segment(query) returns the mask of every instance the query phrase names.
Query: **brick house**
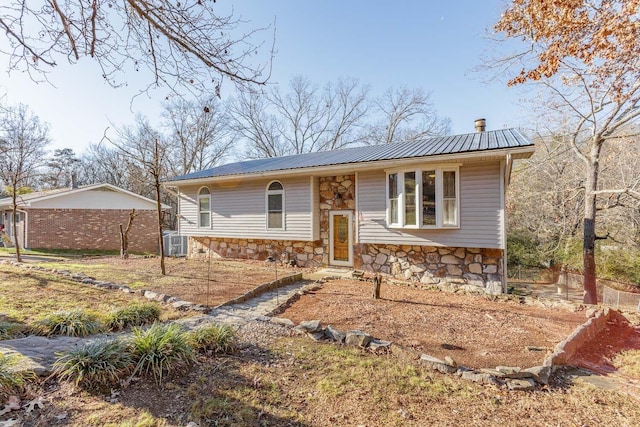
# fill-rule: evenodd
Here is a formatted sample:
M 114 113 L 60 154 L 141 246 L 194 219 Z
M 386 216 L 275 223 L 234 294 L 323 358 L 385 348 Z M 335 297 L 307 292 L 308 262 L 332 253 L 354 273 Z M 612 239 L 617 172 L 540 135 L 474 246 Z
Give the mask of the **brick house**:
M 19 196 L 17 218 L 18 236 L 21 247 L 32 249 L 75 249 L 120 250 L 120 239 L 119 224 L 126 228 L 131 210 L 135 209 L 137 213 L 129 235 L 129 250 L 135 252 L 145 252 L 158 253 L 157 217 L 155 201 L 109 184 L 94 184 L 80 187 L 56 189 L 30 193 Z M 12 219 L 12 202 L 10 197 L 0 199 L 0 222 L 4 224 L 9 235 L 14 242 Z M 163 205 L 163 209 L 169 209 L 169 206 Z
M 189 257 L 208 256 L 262 259 L 273 257 L 302 266 L 344 266 L 432 284 L 466 285 L 480 288 L 489 293 L 499 293 L 504 289 L 506 276 L 505 193 L 514 160 L 531 157 L 535 145 L 515 129 L 484 131 L 484 120 L 479 120 L 479 132 L 427 139 L 418 142 L 378 145 L 237 162 L 173 178 L 165 184 L 176 188 L 178 193 L 178 232 L 189 239 Z

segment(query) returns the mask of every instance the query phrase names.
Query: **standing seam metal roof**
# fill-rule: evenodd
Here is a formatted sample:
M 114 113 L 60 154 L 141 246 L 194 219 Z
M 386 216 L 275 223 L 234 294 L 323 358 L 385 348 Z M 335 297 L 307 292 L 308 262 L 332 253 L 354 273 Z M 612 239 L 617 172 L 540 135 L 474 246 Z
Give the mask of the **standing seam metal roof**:
M 219 166 L 209 169 L 175 177 L 171 181 L 238 175 L 313 167 L 337 165 L 432 156 L 534 146 L 532 142 L 515 129 L 505 129 L 450 136 L 432 138 L 417 142 L 358 147 L 270 158 L 243 161 Z

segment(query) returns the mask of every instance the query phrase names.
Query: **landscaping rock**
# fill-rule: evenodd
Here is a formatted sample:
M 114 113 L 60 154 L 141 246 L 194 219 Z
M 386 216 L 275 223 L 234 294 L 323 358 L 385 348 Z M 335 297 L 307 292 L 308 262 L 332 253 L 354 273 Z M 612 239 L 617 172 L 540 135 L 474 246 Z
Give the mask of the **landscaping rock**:
M 295 328 L 297 329 L 307 333 L 311 333 L 320 332 L 323 330 L 322 325 L 320 320 L 313 320 L 309 321 L 303 321 Z
M 313 333 L 307 332 L 307 336 L 308 336 L 314 341 L 319 342 L 317 341 L 322 341 L 326 339 L 326 336 L 324 332 L 322 331 L 318 332 L 311 332 Z
M 503 384 L 496 377 L 490 374 L 486 373 L 481 373 L 473 371 L 466 371 L 461 373 L 461 378 L 466 380 L 474 382 L 481 384 L 486 384 L 500 386 Z
M 154 300 L 158 297 L 158 293 L 149 290 L 145 290 L 143 296 L 148 299 Z
M 548 385 L 550 377 L 552 372 L 552 368 L 548 366 L 538 366 L 525 369 L 524 372 L 528 372 L 532 374 L 533 379 L 539 384 Z
M 372 336 L 363 332 L 359 330 L 351 330 L 346 333 L 345 342 L 348 345 L 358 346 L 364 348 L 368 345 L 373 338 Z
M 523 379 L 507 379 L 506 384 L 509 390 L 520 391 L 530 391 L 535 389 L 535 383 L 533 379 L 529 378 Z
M 270 323 L 272 323 L 289 327 L 293 327 L 295 326 L 294 322 L 289 319 L 286 318 L 272 317 L 269 320 Z
M 503 374 L 504 378 L 518 379 L 529 378 L 533 378 L 533 373 L 523 370 L 519 367 L 499 366 L 495 369 Z
M 457 371 L 456 367 L 449 365 L 447 362 L 426 354 L 422 354 L 420 357 L 420 362 L 425 365 L 434 370 L 444 373 L 453 373 Z
M 178 301 L 171 303 L 171 305 L 174 309 L 184 311 L 191 309 L 193 305 L 192 303 L 186 301 L 178 300 Z
M 457 364 L 453 358 L 449 356 L 445 356 L 445 358 L 444 359 L 447 364 L 455 368 L 457 368 Z
M 326 336 L 330 339 L 339 343 L 343 343 L 345 341 L 346 335 L 346 334 L 334 328 L 330 325 L 328 325 L 325 330 L 324 332 Z
M 390 349 L 392 343 L 389 341 L 380 340 L 376 339 L 374 339 L 369 342 L 368 347 L 371 351 L 376 352 L 388 352 Z

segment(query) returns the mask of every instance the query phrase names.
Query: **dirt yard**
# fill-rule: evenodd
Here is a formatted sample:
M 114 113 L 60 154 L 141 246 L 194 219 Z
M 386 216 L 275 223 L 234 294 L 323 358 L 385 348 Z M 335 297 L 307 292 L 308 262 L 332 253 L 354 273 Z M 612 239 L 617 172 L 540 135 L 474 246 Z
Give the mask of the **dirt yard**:
M 340 330 L 360 329 L 380 339 L 388 340 L 440 358 L 450 356 L 459 364 L 473 368 L 492 367 L 500 365 L 527 367 L 541 365 L 547 351 L 530 351 L 527 347 L 545 348 L 550 350 L 580 324 L 586 320 L 584 313 L 522 305 L 516 302 L 491 301 L 485 297 L 417 289 L 404 285 L 382 284 L 381 300 L 372 300 L 371 295 L 371 283 L 343 280 L 327 281 L 320 290 L 303 296 L 278 316 L 288 318 L 297 323 L 304 320 L 320 319 L 324 325 L 330 324 Z
M 56 268 L 69 270 L 73 272 L 81 272 L 99 280 L 110 281 L 137 289 L 142 288 L 174 296 L 186 301 L 210 306 L 214 306 L 239 296 L 263 283 L 274 281 L 276 274 L 274 266 L 263 261 L 211 259 L 211 264 L 204 260 L 177 258 L 165 258 L 166 276 L 161 276 L 159 258 L 132 257 L 126 261 L 117 257 L 97 257 L 57 263 L 48 263 Z M 292 274 L 298 271 L 292 268 L 278 267 L 278 277 Z

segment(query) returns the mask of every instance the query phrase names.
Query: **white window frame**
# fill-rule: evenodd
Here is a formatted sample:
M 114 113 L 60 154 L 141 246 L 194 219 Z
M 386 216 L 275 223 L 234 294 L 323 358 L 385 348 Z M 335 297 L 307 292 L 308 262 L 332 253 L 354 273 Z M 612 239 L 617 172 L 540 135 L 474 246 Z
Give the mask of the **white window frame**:
M 265 226 L 266 230 L 284 231 L 286 219 L 285 210 L 286 203 L 285 202 L 286 197 L 284 184 L 278 180 L 273 180 L 268 183 L 266 187 L 265 196 Z M 281 227 L 270 227 L 269 220 L 269 195 L 282 195 L 281 202 L 282 200 L 281 211 L 282 219 L 281 223 Z M 269 188 L 272 184 L 278 182 L 282 188 L 281 190 L 270 190 Z
M 212 198 L 211 190 L 207 186 L 203 186 L 198 189 L 197 202 L 198 209 L 197 220 L 198 228 L 211 228 L 212 224 L 212 214 L 211 203 Z M 208 211 L 201 211 L 201 199 L 206 199 L 204 198 L 208 199 Z M 208 224 L 204 224 L 204 226 L 201 222 L 201 215 L 204 213 L 208 213 L 209 219 Z M 208 194 L 201 194 L 204 189 L 208 190 Z
M 456 229 L 460 227 L 460 164 L 446 164 L 444 165 L 435 165 L 412 168 L 398 169 L 387 170 L 385 186 L 386 217 L 388 228 L 416 229 Z M 436 225 L 423 225 L 422 190 L 422 171 L 435 171 L 436 175 Z M 443 173 L 449 171 L 455 172 L 455 205 L 456 213 L 455 224 L 444 224 L 444 190 Z M 405 200 L 404 193 L 405 173 L 415 171 L 416 183 L 416 187 L 415 191 L 416 197 L 416 225 L 406 225 L 405 212 Z M 397 178 L 396 182 L 398 187 L 398 220 L 395 224 L 391 222 L 391 211 L 389 195 L 389 176 L 393 174 L 397 174 Z

